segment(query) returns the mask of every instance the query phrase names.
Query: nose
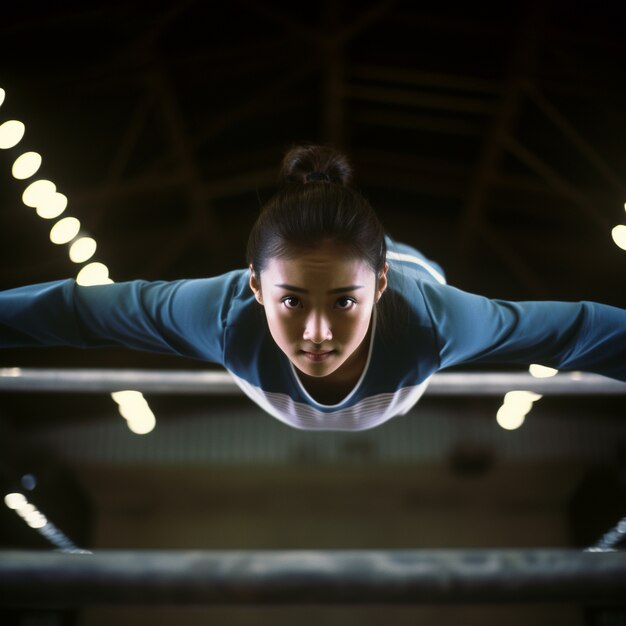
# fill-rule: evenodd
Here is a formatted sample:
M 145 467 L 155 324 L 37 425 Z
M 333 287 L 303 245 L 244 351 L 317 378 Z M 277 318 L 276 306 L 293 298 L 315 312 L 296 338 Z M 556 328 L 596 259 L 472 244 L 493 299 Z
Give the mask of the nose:
M 324 342 L 332 339 L 332 333 L 329 321 L 326 316 L 321 313 L 313 312 L 307 318 L 303 335 L 303 339 L 319 345 Z

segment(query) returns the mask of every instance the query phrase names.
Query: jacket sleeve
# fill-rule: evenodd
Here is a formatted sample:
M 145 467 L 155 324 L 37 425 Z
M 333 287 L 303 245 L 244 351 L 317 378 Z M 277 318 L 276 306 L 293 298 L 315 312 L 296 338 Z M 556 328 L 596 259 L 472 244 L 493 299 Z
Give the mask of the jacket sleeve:
M 513 302 L 491 299 L 467 293 L 450 286 L 422 283 L 421 288 L 437 339 L 441 368 L 463 363 L 537 363 L 565 370 L 583 370 L 626 381 L 626 310 L 591 302 Z
M 73 279 L 28 286 L 0 292 L 0 347 L 69 346 L 82 348 L 116 346 L 168 354 L 175 354 L 219 363 L 223 362 L 223 346 L 224 328 L 230 300 L 237 283 L 235 272 L 214 278 L 160 282 L 137 281 L 85 287 L 77 285 Z

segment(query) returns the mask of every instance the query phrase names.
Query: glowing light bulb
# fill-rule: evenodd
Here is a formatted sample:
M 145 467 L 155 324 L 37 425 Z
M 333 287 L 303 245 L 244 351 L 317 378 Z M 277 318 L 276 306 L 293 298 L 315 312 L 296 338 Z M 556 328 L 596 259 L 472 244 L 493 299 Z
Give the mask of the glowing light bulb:
M 12 167 L 12 173 L 13 177 L 19 180 L 24 180 L 34 175 L 40 168 L 42 161 L 42 156 L 35 152 L 26 152 L 16 159 Z
M 26 504 L 19 506 L 16 510 L 19 515 L 23 518 L 26 518 L 34 513 L 37 509 L 32 504 L 27 502 Z
M 61 215 L 65 210 L 67 208 L 68 202 L 67 196 L 59 192 L 55 192 L 43 198 L 36 207 L 36 212 L 42 219 L 53 219 Z
M 118 406 L 119 413 L 125 420 L 130 421 L 138 419 L 138 416 L 140 416 L 140 411 L 138 406 L 132 406 L 125 404 Z
M 25 132 L 25 125 L 21 122 L 17 120 L 9 120 L 0 125 L 0 149 L 8 149 L 13 147 L 19 143 L 23 137 Z
M 41 517 L 41 513 L 33 506 L 32 510 L 24 516 L 24 520 L 28 523 L 32 522 L 31 521 L 39 519 Z
M 144 398 L 140 402 L 124 403 L 118 406 L 118 409 L 122 417 L 127 420 L 136 420 L 141 418 L 145 414 L 150 414 L 151 412 L 149 407 Z
M 538 364 L 530 364 L 529 371 L 532 376 L 536 378 L 546 378 L 551 377 L 557 374 L 559 370 Z
M 48 522 L 44 515 L 39 512 L 37 516 L 30 517 L 25 520 L 30 527 L 34 529 L 39 529 L 45 527 L 48 523 Z
M 22 376 L 22 369 L 18 367 L 14 367 L 10 368 L 0 368 L 0 374 L 3 376 L 18 377 Z
M 528 391 L 512 391 L 505 394 L 504 401 L 505 403 L 514 404 L 525 404 L 528 402 L 534 402 L 544 397 L 540 394 Z
M 87 237 L 81 237 L 74 242 L 70 248 L 69 255 L 72 262 L 77 263 L 83 263 L 91 258 L 95 253 L 97 247 L 97 243 L 93 238 Z
M 525 391 L 512 391 L 505 394 L 504 401 L 504 406 L 518 413 L 525 415 L 532 409 L 533 402 L 541 398 L 541 395 Z
M 505 394 L 503 404 L 498 411 L 496 418 L 499 425 L 503 428 L 509 430 L 513 430 L 518 428 L 523 424 L 525 417 L 531 410 L 534 402 L 542 398 L 542 395 L 533 392 L 520 390 L 521 391 L 512 391 Z
M 155 428 L 156 423 L 156 419 L 153 413 L 149 410 L 135 417 L 131 418 L 127 420 L 128 427 L 133 433 L 141 435 L 147 434 Z
M 121 391 L 111 393 L 111 396 L 114 401 L 119 404 L 122 404 L 134 402 L 140 402 L 145 399 L 141 392 L 132 390 L 123 390 Z
M 137 391 L 129 390 L 114 392 L 110 395 L 118 405 L 119 412 L 123 418 L 127 420 L 129 429 L 136 434 L 146 434 L 152 431 L 156 424 L 156 419 L 142 393 Z
M 27 501 L 23 494 L 14 492 L 15 493 L 10 493 L 5 496 L 4 501 L 7 507 L 14 510 L 26 505 Z
M 2 105 L 5 99 L 5 95 L 6 93 L 4 89 L 0 88 L 0 106 Z
M 56 186 L 52 181 L 42 179 L 35 181 L 28 186 L 23 193 L 22 200 L 25 205 L 30 207 L 35 208 L 47 198 L 56 192 Z
M 611 233 L 614 242 L 620 249 L 626 250 L 626 225 L 618 225 L 613 228 Z
M 78 219 L 73 217 L 67 217 L 58 221 L 52 228 L 50 232 L 50 238 L 51 242 L 59 245 L 68 243 L 76 237 L 80 229 L 80 223 Z
M 76 280 L 79 285 L 86 286 L 90 286 L 104 284 L 108 284 L 113 282 L 109 277 L 109 270 L 107 266 L 98 262 L 92 262 L 83 267 L 77 275 Z
M 496 417 L 498 423 L 503 429 L 510 430 L 514 430 L 520 427 L 524 422 L 526 413 L 520 411 L 518 407 L 508 405 L 504 404 L 499 410 Z

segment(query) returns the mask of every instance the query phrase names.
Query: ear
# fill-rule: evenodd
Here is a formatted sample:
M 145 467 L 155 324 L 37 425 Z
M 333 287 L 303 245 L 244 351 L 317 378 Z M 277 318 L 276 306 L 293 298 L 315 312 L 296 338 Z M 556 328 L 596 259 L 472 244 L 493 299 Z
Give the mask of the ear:
M 388 263 L 385 263 L 384 269 L 382 271 L 379 275 L 377 281 L 376 291 L 376 295 L 375 299 L 378 303 L 378 301 L 386 289 L 388 284 L 387 279 L 387 273 L 389 269 Z
M 252 265 L 250 265 L 249 268 L 250 275 L 249 280 L 249 285 L 251 289 L 254 294 L 256 299 L 259 303 L 259 304 L 263 305 L 261 289 L 260 281 L 257 277 L 255 273 Z

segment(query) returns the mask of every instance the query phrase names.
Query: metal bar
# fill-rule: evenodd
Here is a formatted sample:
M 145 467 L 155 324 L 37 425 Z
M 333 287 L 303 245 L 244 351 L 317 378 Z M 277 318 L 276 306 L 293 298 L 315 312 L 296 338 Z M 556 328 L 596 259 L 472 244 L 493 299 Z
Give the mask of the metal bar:
M 92 554 L 70 554 L 10 551 L 0 552 L 0 607 L 26 606 L 33 608 L 80 607 L 96 605 L 285 604 L 446 604 L 567 602 L 577 604 L 626 604 L 626 552 L 597 553 L 558 549 L 533 549 L 529 550 L 472 550 L 318 551 L 312 550 L 276 551 L 109 551 Z
M 0 369 L 0 391 L 37 392 L 105 393 L 127 389 L 131 389 L 153 394 L 239 395 L 241 391 L 227 371 L 166 370 L 80 369 L 45 369 L 12 367 Z M 447 372 L 434 375 L 425 393 L 433 396 L 496 396 L 514 389 L 533 391 L 545 395 L 626 395 L 626 383 L 594 374 L 576 372 L 560 373 L 551 378 L 536 378 L 525 372 Z

